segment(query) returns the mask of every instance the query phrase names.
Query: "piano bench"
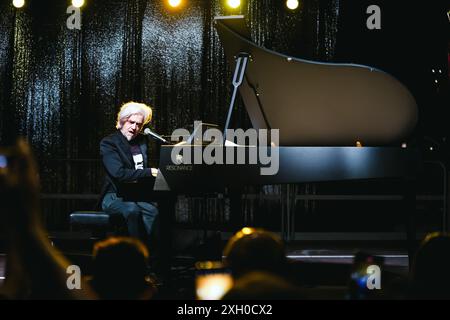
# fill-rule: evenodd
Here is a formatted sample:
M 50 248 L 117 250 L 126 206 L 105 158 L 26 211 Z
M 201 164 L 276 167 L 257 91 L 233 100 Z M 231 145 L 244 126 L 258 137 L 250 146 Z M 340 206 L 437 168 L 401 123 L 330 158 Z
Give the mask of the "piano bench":
M 91 231 L 93 236 L 102 238 L 106 237 L 107 233 L 111 232 L 118 235 L 123 233 L 123 229 L 125 225 L 125 219 L 120 215 L 111 215 L 106 213 L 102 211 L 75 211 L 70 214 L 70 227 L 71 231 L 80 230 L 87 231 L 85 230 Z

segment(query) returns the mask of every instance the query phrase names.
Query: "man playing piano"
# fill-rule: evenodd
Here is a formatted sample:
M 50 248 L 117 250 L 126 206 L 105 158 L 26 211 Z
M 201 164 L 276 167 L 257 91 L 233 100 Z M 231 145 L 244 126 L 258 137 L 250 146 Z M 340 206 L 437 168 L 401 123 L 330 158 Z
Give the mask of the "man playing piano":
M 105 183 L 103 187 L 103 198 L 101 204 L 104 211 L 110 214 L 119 214 L 123 216 L 127 224 L 128 232 L 130 236 L 138 238 L 148 243 L 154 221 L 159 211 L 154 204 L 147 202 L 137 202 L 125 201 L 117 195 L 119 183 L 133 182 L 143 178 L 150 178 L 157 173 L 156 169 L 147 167 L 147 148 L 146 139 L 141 132 L 143 127 L 150 122 L 152 115 L 152 111 L 150 107 L 142 103 L 128 102 L 122 106 L 117 116 L 116 131 L 103 139 L 100 144 L 100 152 L 102 160 L 106 173 Z

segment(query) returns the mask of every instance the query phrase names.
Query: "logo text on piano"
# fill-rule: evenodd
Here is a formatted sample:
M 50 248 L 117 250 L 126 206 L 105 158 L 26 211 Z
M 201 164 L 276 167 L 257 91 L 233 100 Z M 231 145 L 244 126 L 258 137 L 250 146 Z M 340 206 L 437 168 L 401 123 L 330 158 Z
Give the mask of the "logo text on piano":
M 256 165 L 260 166 L 260 175 L 274 175 L 278 173 L 279 167 L 279 129 L 261 129 L 257 130 L 252 128 L 246 130 L 240 129 L 228 129 L 225 140 L 222 132 L 215 128 L 208 129 L 203 132 L 201 122 L 197 121 L 194 124 L 195 131 L 191 134 L 187 129 L 175 129 L 170 138 L 174 142 L 178 142 L 172 150 L 171 155 L 171 160 L 174 165 L 182 165 L 198 164 L 217 165 Z

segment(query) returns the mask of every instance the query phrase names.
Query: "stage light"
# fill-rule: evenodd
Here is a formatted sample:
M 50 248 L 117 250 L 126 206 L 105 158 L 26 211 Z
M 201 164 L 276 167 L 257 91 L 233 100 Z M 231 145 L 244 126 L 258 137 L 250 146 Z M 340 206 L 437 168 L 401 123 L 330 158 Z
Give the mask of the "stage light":
M 83 6 L 84 4 L 84 0 L 72 0 L 72 5 L 77 8 L 79 8 Z
M 297 0 L 287 0 L 286 3 L 287 8 L 288 8 L 292 10 L 293 10 L 297 9 L 299 5 L 299 1 Z
M 168 4 L 172 7 L 174 8 L 178 7 L 181 3 L 181 0 L 168 0 Z
M 245 227 L 241 229 L 241 231 L 244 235 L 248 235 L 254 232 L 254 229 L 253 228 Z
M 14 7 L 18 8 L 22 8 L 24 6 L 25 2 L 25 0 L 13 0 L 13 2 L 12 2 L 14 6 Z
M 230 8 L 234 9 L 238 8 L 241 4 L 241 1 L 239 0 L 227 0 L 227 4 Z

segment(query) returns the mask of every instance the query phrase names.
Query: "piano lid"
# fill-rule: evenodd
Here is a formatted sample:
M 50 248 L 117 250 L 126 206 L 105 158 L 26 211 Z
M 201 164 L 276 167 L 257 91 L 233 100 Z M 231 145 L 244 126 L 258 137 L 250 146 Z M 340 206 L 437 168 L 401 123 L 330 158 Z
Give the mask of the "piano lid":
M 418 119 L 418 110 L 415 100 L 407 88 L 392 76 L 380 70 L 367 66 L 352 64 L 323 63 L 291 57 L 272 51 L 257 45 L 250 40 L 250 31 L 246 28 L 243 16 L 215 17 L 215 25 L 230 64 L 235 65 L 234 57 L 242 52 L 250 54 L 251 58 L 248 63 L 244 79 L 239 89 L 253 126 L 257 129 L 280 129 L 280 145 L 313 146 L 354 146 L 357 140 L 364 145 L 384 145 L 402 142 L 413 131 Z

